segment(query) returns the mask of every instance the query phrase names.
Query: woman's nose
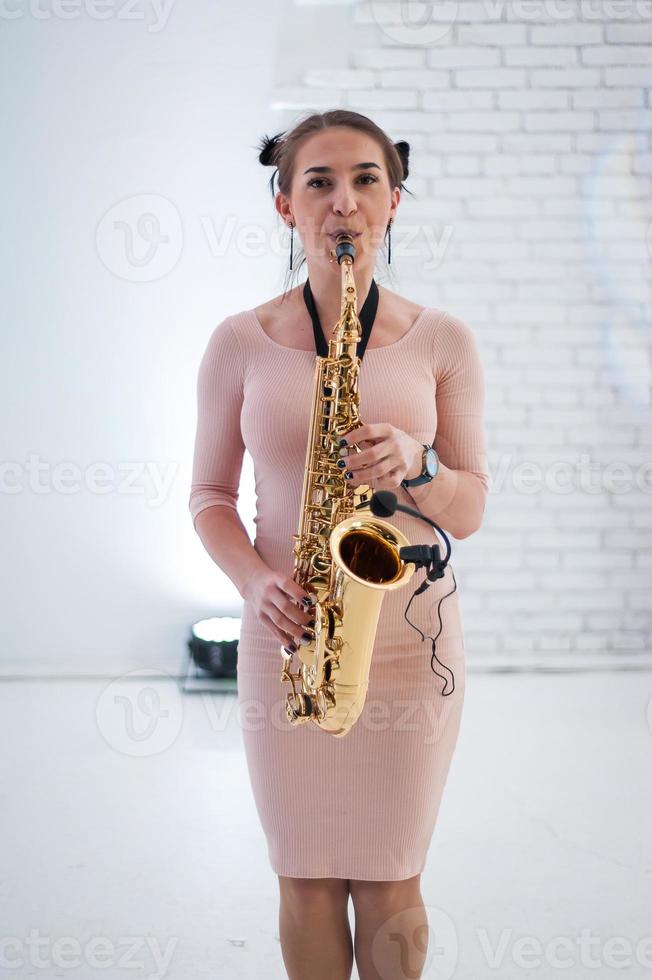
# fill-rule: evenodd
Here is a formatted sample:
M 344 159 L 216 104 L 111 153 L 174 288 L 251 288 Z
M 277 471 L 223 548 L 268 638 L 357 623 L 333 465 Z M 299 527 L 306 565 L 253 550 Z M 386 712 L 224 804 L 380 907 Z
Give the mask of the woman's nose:
M 357 210 L 353 193 L 349 191 L 340 191 L 335 195 L 335 199 L 333 203 L 333 209 L 335 213 L 341 216 L 346 217 L 353 213 Z

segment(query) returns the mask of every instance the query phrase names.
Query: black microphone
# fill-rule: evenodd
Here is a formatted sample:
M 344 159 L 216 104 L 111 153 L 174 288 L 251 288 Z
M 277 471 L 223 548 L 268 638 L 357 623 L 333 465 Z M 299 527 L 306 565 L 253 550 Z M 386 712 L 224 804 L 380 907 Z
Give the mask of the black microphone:
M 442 537 L 446 543 L 446 554 L 442 562 L 439 545 L 417 545 L 401 548 L 399 553 L 402 561 L 414 563 L 416 568 L 434 566 L 426 581 L 418 588 L 417 595 L 429 587 L 430 582 L 443 577 L 451 552 L 451 547 L 449 539 L 441 527 L 414 508 L 398 503 L 396 495 L 392 491 L 380 490 L 374 492 L 370 500 L 356 505 L 355 510 L 365 507 L 369 507 L 375 516 L 383 518 L 393 515 L 397 510 L 419 518 L 434 528 Z

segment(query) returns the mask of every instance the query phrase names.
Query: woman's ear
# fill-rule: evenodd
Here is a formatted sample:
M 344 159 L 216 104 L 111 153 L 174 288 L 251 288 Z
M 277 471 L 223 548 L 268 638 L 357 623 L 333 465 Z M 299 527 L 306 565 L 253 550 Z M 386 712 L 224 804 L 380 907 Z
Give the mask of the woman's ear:
M 286 224 L 290 223 L 294 224 L 294 220 L 292 216 L 289 200 L 279 191 L 275 196 L 275 208 Z

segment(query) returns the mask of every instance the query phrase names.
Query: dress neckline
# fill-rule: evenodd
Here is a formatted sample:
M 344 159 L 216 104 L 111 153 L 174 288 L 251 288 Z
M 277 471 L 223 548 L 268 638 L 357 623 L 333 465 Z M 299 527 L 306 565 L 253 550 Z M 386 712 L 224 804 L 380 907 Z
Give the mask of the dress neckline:
M 397 340 L 392 343 L 374 347 L 367 347 L 365 353 L 365 357 L 369 354 L 373 354 L 380 351 L 389 350 L 393 350 L 415 332 L 424 318 L 424 314 L 428 311 L 429 307 L 423 307 L 418 314 L 406 332 Z M 267 341 L 274 346 L 281 349 L 306 354 L 310 354 L 313 358 L 317 356 L 316 352 L 312 349 L 290 347 L 286 345 L 280 344 L 268 335 L 264 329 L 256 313 L 254 307 L 249 311 L 260 332 Z

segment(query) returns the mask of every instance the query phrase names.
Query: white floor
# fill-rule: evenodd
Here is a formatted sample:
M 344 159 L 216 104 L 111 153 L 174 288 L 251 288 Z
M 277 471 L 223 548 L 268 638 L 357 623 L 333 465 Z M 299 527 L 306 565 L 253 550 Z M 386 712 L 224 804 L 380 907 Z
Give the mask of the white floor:
M 234 695 L 180 694 L 174 683 L 152 674 L 151 680 L 9 681 L 0 684 L 5 735 L 3 759 L 0 976 L 118 980 L 123 977 L 176 980 L 286 977 L 278 937 L 278 884 L 270 868 L 248 781 Z M 652 709 L 652 673 L 487 674 L 470 672 L 460 737 L 421 886 L 431 925 L 425 978 L 466 980 L 544 978 L 652 977 Z

